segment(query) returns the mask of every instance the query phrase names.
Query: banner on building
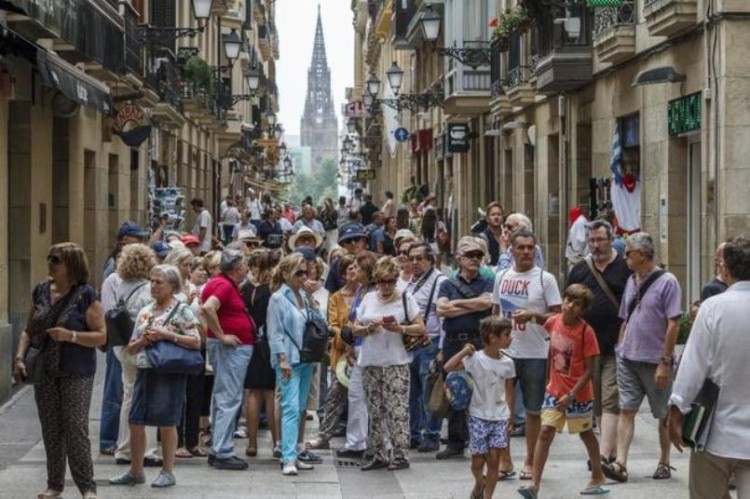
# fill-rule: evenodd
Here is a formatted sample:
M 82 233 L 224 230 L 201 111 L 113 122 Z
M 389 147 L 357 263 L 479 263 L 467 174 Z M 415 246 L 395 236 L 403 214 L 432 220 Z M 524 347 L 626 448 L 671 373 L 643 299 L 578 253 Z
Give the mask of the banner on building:
M 461 153 L 469 151 L 469 137 L 470 133 L 468 124 L 460 123 L 448 123 L 447 144 L 447 152 L 452 153 Z

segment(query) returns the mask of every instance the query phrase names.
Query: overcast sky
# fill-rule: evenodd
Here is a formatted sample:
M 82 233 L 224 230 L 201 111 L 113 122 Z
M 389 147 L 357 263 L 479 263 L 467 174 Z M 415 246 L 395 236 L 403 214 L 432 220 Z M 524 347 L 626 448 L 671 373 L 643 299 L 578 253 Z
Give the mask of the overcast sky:
M 277 63 L 277 80 L 280 96 L 280 121 L 288 134 L 299 135 L 300 120 L 304 109 L 305 95 L 307 87 L 307 70 L 311 62 L 317 15 L 317 5 L 321 5 L 322 19 L 328 62 L 331 70 L 332 90 L 335 112 L 339 115 L 346 88 L 352 86 L 353 78 L 353 36 L 351 0 L 276 0 L 276 22 L 280 39 L 280 59 Z

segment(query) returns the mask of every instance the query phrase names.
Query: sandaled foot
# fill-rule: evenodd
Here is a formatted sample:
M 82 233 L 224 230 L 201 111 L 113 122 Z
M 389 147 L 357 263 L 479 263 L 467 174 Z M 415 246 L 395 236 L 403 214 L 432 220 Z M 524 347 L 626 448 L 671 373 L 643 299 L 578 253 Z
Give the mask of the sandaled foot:
M 671 470 L 677 470 L 668 464 L 664 463 L 659 463 L 655 472 L 652 477 L 652 478 L 656 480 L 669 479 L 671 478 Z
M 622 464 L 618 462 L 614 462 L 602 466 L 602 470 L 604 474 L 607 478 L 611 479 L 620 483 L 625 483 L 628 479 L 628 473 L 626 467 Z
M 609 490 L 604 488 L 600 485 L 591 484 L 584 489 L 580 491 L 580 495 L 590 496 L 608 494 Z
M 515 471 L 511 470 L 507 471 L 499 470 L 498 475 L 498 481 L 503 481 L 510 480 L 515 478 L 517 474 Z
M 192 448 L 189 452 L 195 457 L 206 457 L 207 453 L 199 446 L 197 446 Z
M 517 490 L 520 495 L 526 499 L 537 499 L 538 495 L 538 488 L 532 485 L 528 486 L 522 487 Z
M 180 458 L 190 458 L 194 457 L 192 453 L 187 449 L 183 447 L 180 448 L 175 451 L 175 457 Z
M 482 484 L 478 491 L 475 489 L 472 490 L 470 497 L 470 499 L 483 499 L 484 495 L 484 491 L 485 485 L 483 482 Z
M 321 438 L 309 441 L 305 444 L 307 449 L 330 449 L 330 444 L 328 440 Z
M 37 497 L 39 499 L 57 499 L 61 497 L 62 495 L 62 491 L 60 491 L 52 489 L 47 489 L 47 490 L 43 492 L 38 494 Z
M 524 469 L 520 472 L 519 476 L 520 480 L 532 480 L 533 476 L 532 475 L 532 471 Z

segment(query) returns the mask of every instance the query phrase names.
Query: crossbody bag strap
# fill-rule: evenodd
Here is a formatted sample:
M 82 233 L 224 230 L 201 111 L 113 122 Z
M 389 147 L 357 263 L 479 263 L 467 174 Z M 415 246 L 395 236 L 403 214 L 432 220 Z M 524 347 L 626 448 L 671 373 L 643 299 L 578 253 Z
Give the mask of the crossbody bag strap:
M 127 306 L 128 303 L 131 298 L 136 292 L 147 284 L 149 284 L 149 280 L 140 284 L 130 292 L 123 303 L 123 306 Z
M 404 292 L 401 295 L 401 299 L 404 312 L 405 319 L 406 325 L 411 325 L 411 319 L 409 318 L 407 304 L 407 294 L 408 293 Z
M 603 277 L 601 273 L 594 266 L 592 259 L 588 256 L 584 258 L 584 259 L 589 269 L 596 281 L 599 286 L 605 294 L 615 307 L 619 310 L 620 306 L 620 303 L 615 296 L 613 292 Z
M 426 326 L 426 324 L 431 311 L 431 307 L 434 299 L 434 295 L 439 276 L 436 276 L 436 277 L 431 288 L 430 294 L 428 299 L 424 320 Z
M 658 269 L 651 274 L 640 286 L 634 298 L 629 304 L 627 317 L 625 322 L 628 322 L 634 311 L 643 298 L 645 294 L 654 282 L 664 274 L 666 273 L 663 269 Z M 635 281 L 635 274 L 633 274 L 633 278 Z
M 478 296 L 469 286 L 457 278 L 449 278 L 448 280 L 451 285 L 461 294 L 464 299 L 472 299 Z

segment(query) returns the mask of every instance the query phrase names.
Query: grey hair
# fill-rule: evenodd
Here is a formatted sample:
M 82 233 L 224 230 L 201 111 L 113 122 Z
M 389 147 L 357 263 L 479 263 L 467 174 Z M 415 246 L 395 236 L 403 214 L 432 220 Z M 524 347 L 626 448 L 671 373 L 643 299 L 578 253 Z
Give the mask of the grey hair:
M 643 252 L 644 256 L 650 260 L 654 260 L 655 256 L 655 245 L 652 236 L 645 232 L 638 232 L 628 236 L 626 240 L 626 245 L 628 248 L 638 250 Z
M 167 283 L 171 285 L 173 289 L 173 293 L 179 293 L 182 289 L 182 280 L 181 275 L 179 270 L 176 266 L 169 264 L 160 264 L 153 267 L 152 272 L 157 272 L 163 275 Z
M 244 254 L 241 250 L 231 249 L 224 249 L 221 254 L 221 258 L 219 268 L 222 273 L 226 273 L 231 271 L 239 265 L 241 264 L 244 259 Z
M 529 230 L 527 231 L 533 232 L 533 225 L 531 219 L 527 216 L 521 213 L 513 213 L 507 216 L 506 221 L 510 220 L 516 223 L 518 226 L 516 230 L 523 228 Z
M 163 264 L 173 265 L 177 266 L 181 262 L 187 258 L 193 259 L 194 255 L 188 248 L 184 247 L 178 247 L 170 250 L 164 260 Z
M 597 230 L 604 227 L 608 239 L 612 239 L 614 235 L 614 230 L 612 226 L 608 221 L 604 220 L 593 220 L 585 225 L 586 231 L 592 231 Z
M 511 234 L 510 239 L 511 247 L 515 247 L 517 239 L 522 238 L 532 238 L 536 245 L 536 237 L 534 233 L 530 230 L 523 228 L 519 228 Z

